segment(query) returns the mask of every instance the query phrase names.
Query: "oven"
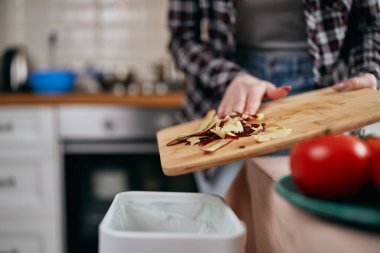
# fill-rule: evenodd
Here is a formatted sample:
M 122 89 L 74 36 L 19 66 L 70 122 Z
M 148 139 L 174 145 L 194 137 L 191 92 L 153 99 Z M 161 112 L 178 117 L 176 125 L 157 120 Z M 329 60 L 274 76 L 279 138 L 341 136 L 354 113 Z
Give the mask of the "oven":
M 165 191 L 192 192 L 196 191 L 195 182 L 191 175 L 175 177 L 167 177 L 162 173 L 155 135 L 156 131 L 173 123 L 172 119 L 175 109 L 165 109 L 137 108 L 113 106 L 68 106 L 60 108 L 59 116 L 61 139 L 64 152 L 65 204 L 67 253 L 77 253 L 81 252 L 96 253 L 98 244 L 98 225 L 109 207 L 114 196 L 118 192 L 135 190 L 148 191 Z

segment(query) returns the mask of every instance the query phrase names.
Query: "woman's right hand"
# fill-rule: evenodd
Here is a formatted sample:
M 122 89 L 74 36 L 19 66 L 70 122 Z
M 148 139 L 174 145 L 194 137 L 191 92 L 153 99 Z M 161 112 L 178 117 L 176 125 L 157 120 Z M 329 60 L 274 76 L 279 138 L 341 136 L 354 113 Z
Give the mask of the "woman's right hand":
M 235 111 L 240 113 L 255 114 L 258 110 L 264 97 L 267 97 L 271 99 L 277 99 L 281 98 L 285 96 L 290 92 L 291 86 L 282 86 L 278 88 L 273 84 L 269 82 L 259 79 L 251 75 L 245 73 L 235 77 L 231 82 L 227 88 L 224 94 L 221 102 L 218 109 L 218 116 L 221 117 L 227 115 L 231 112 Z

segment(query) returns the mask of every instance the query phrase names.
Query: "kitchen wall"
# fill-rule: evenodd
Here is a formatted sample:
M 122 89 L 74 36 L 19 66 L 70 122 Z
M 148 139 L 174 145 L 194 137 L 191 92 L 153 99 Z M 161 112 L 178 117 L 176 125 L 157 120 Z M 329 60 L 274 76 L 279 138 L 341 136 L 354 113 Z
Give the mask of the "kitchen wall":
M 82 68 L 90 65 L 105 69 L 120 68 L 133 68 L 139 73 L 148 77 L 152 75 L 152 63 L 168 57 L 167 48 L 168 35 L 166 24 L 167 0 L 0 0 L 0 50 L 3 51 L 6 46 L 14 44 L 24 44 L 33 58 L 36 66 L 40 68 L 55 66 L 61 67 Z
M 0 48 L 4 48 L 4 44 L 3 40 L 5 31 L 5 20 L 6 22 L 5 15 L 3 14 L 5 7 L 5 1 L 0 1 Z
M 0 45 L 2 50 L 6 45 L 15 44 L 23 41 L 22 40 L 21 35 L 23 32 L 20 26 L 21 21 L 22 9 L 20 3 L 22 2 L 18 0 L 11 1 L 13 0 L 2 0 L 0 3 L 0 35 L 1 33 L 0 40 Z

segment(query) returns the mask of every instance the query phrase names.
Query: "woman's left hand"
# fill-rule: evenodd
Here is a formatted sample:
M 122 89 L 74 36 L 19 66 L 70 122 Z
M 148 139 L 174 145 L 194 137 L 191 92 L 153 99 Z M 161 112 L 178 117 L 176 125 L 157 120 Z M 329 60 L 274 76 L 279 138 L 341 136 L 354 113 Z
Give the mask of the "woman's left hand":
M 375 76 L 373 74 L 369 73 L 364 73 L 362 75 L 348 79 L 342 82 L 336 84 L 332 86 L 332 88 L 338 91 L 344 91 L 355 90 L 363 88 L 369 88 L 376 89 L 377 87 L 377 80 Z

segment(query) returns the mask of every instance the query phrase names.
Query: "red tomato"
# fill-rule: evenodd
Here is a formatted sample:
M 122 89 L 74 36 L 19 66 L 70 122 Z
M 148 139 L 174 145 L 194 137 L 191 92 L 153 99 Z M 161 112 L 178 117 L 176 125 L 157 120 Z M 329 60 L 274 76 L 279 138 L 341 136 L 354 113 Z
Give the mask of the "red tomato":
M 335 135 L 326 135 L 309 139 L 296 145 L 291 152 L 290 159 L 291 172 L 296 184 L 307 194 L 315 197 L 330 198 L 345 197 L 353 194 L 359 191 L 363 186 L 367 184 L 370 178 L 371 170 L 370 166 L 371 162 L 370 152 L 367 146 L 361 141 L 353 136 Z
M 372 158 L 372 176 L 373 182 L 378 191 L 380 192 L 380 137 L 369 137 L 364 139 L 364 141 L 368 148 L 370 149 Z
M 375 160 L 373 168 L 373 181 L 375 186 L 379 193 L 380 191 L 380 157 L 377 157 Z

